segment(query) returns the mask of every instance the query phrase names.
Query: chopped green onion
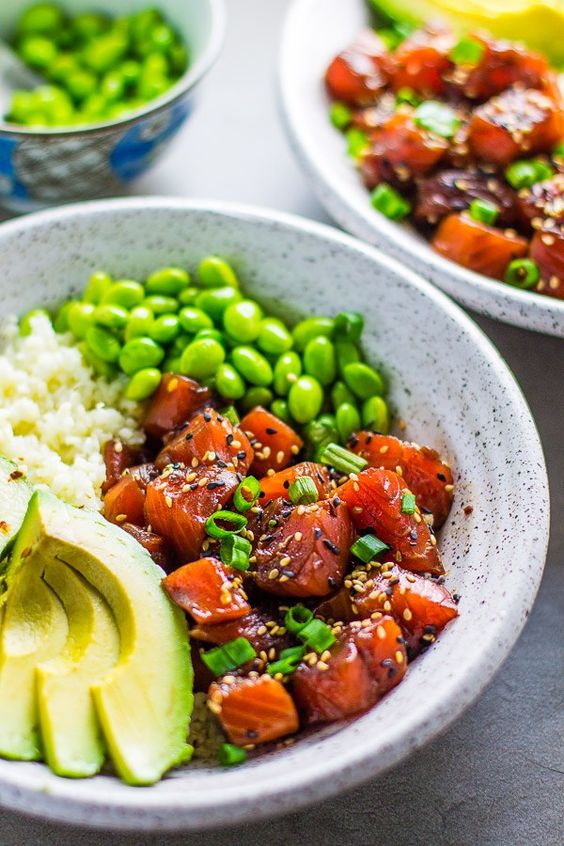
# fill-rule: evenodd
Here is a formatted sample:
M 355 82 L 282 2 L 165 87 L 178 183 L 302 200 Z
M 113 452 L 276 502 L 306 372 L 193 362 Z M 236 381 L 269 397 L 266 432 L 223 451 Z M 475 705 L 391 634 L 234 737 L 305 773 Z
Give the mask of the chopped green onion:
M 283 675 L 290 675 L 296 670 L 305 653 L 305 646 L 296 646 L 282 650 L 277 661 L 267 665 L 267 671 L 272 677 L 280 673 Z
M 302 604 L 300 603 L 289 608 L 285 615 L 284 624 L 287 630 L 292 634 L 296 634 L 308 623 L 313 619 L 313 613 Z
M 229 671 L 239 667 L 256 657 L 256 651 L 249 641 L 245 637 L 240 637 L 206 652 L 201 653 L 202 660 L 205 664 L 215 676 L 220 676 Z
M 479 64 L 485 51 L 484 47 L 479 41 L 469 36 L 461 38 L 451 51 L 450 58 L 455 64 L 460 65 L 474 66 Z
M 496 221 L 499 215 L 499 209 L 497 205 L 484 199 L 477 198 L 472 200 L 469 206 L 468 211 L 471 218 L 479 222 L 490 225 L 493 225 Z
M 428 100 L 420 104 L 415 110 L 413 115 L 416 125 L 428 131 L 445 138 L 450 138 L 454 136 L 461 123 L 461 121 L 454 109 L 449 106 L 438 101 Z
M 211 515 L 206 522 L 205 527 L 206 533 L 211 537 L 220 539 L 228 537 L 241 531 L 247 525 L 247 518 L 240 514 L 230 511 L 224 510 L 220 510 Z M 223 523 L 231 524 L 232 528 L 225 528 L 217 524 L 219 520 Z
M 352 118 L 352 111 L 347 105 L 341 102 L 333 102 L 330 107 L 329 114 L 331 123 L 339 130 L 344 131 L 350 125 Z
M 421 103 L 421 99 L 417 93 L 411 88 L 407 87 L 402 87 L 397 91 L 396 96 L 396 105 L 398 106 L 405 103 L 413 106 L 417 106 Z
M 369 563 L 379 554 L 390 547 L 373 534 L 367 534 L 357 539 L 350 549 L 350 552 L 365 563 Z
M 378 211 L 391 220 L 402 220 L 411 210 L 411 204 L 400 195 L 393 187 L 386 183 L 381 183 L 371 192 L 371 203 L 374 209 Z
M 227 743 L 223 743 L 220 748 L 218 754 L 219 763 L 223 766 L 231 766 L 238 765 L 245 762 L 247 759 L 247 754 L 244 749 L 233 744 Z
M 232 404 L 220 411 L 220 415 L 226 418 L 233 426 L 237 426 L 240 422 L 240 419 L 236 409 Z
M 408 491 L 404 491 L 402 496 L 401 511 L 402 513 L 411 515 L 415 513 L 416 507 L 416 499 L 414 494 Z
M 530 187 L 537 183 L 548 179 L 555 173 L 547 162 L 542 159 L 531 159 L 529 160 L 517 160 L 507 167 L 505 171 L 505 178 L 510 185 L 517 190 L 524 188 Z
M 347 145 L 347 154 L 356 160 L 359 159 L 362 154 L 369 149 L 370 144 L 368 136 L 365 132 L 355 127 L 352 127 L 346 131 Z
M 243 512 L 247 511 L 255 505 L 260 493 L 260 484 L 257 478 L 253 476 L 246 476 L 239 485 L 235 492 L 233 500 L 234 504 L 238 511 Z
M 297 637 L 308 647 L 320 653 L 328 649 L 334 644 L 336 639 L 328 625 L 319 619 L 315 618 L 308 623 L 297 633 Z
M 288 490 L 288 494 L 289 498 L 293 504 L 297 505 L 301 504 L 305 505 L 317 502 L 319 496 L 317 488 L 312 478 L 303 476 L 296 479 L 290 486 Z
M 355 342 L 359 342 L 364 326 L 364 319 L 363 315 L 357 312 L 342 312 L 335 317 L 334 331 L 335 337 L 339 340 L 345 340 Z
M 245 571 L 250 567 L 249 560 L 252 547 L 250 542 L 247 539 L 237 535 L 232 534 L 222 539 L 220 547 L 220 557 L 222 562 L 226 565 L 241 571 Z
M 552 157 L 556 159 L 556 158 L 560 159 L 564 158 L 564 141 L 560 141 L 552 151 Z
M 362 457 L 335 443 L 330 443 L 320 451 L 319 458 L 320 463 L 332 466 L 338 471 L 344 474 L 356 473 L 360 472 L 366 467 L 368 462 Z
M 513 260 L 507 267 L 504 277 L 504 281 L 508 284 L 521 289 L 531 289 L 536 285 L 540 278 L 540 271 L 538 266 L 533 260 L 525 258 Z
M 404 39 L 402 35 L 394 29 L 390 27 L 391 28 L 383 28 L 378 30 L 377 34 L 384 43 L 387 49 L 392 53 Z

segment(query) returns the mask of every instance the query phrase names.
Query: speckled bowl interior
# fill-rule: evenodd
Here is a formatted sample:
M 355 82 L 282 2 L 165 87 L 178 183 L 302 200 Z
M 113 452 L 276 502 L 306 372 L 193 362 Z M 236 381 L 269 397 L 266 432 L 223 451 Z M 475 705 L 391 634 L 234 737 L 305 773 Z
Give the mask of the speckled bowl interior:
M 328 120 L 328 101 L 323 82 L 324 73 L 332 58 L 344 49 L 370 20 L 367 0 L 293 0 L 284 28 L 279 65 L 279 82 L 284 118 L 291 142 L 318 197 L 332 217 L 345 229 L 399 259 L 468 307 L 500 321 L 564 338 L 564 301 L 511 287 L 461 267 L 435 253 L 426 241 L 408 225 L 390 221 L 371 207 L 369 194 L 346 153 L 344 139 Z
M 461 594 L 460 616 L 441 636 L 436 644 L 410 667 L 405 681 L 370 712 L 344 725 L 320 729 L 283 751 L 273 751 L 232 770 L 190 766 L 177 770 L 152 788 L 131 788 L 106 775 L 80 782 L 57 778 L 41 764 L 0 761 L 0 804 L 45 817 L 98 826 L 147 829 L 202 828 L 276 814 L 333 794 L 390 767 L 447 726 L 478 695 L 509 652 L 533 602 L 545 558 L 549 509 L 544 463 L 536 429 L 522 395 L 502 359 L 477 327 L 444 295 L 377 251 L 329 228 L 297 218 L 225 205 L 140 198 L 70 206 L 34 215 L 0 226 L 0 316 L 58 302 L 71 292 L 81 290 L 89 273 L 98 267 L 126 277 L 142 276 L 162 264 L 177 263 L 192 266 L 206 253 L 217 252 L 234 263 L 247 291 L 286 319 L 347 309 L 361 310 L 366 320 L 365 350 L 370 361 L 382 367 L 390 381 L 392 406 L 407 423 L 407 437 L 439 449 L 452 463 L 456 480 L 455 506 L 439 538 L 451 588 Z

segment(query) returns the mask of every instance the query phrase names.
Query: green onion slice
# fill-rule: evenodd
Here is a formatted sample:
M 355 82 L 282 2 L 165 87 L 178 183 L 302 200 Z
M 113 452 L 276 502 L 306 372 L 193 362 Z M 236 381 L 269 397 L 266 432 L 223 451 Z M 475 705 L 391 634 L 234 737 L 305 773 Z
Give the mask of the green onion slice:
M 300 630 L 297 634 L 298 639 L 302 641 L 309 648 L 321 653 L 333 645 L 336 639 L 328 625 L 317 618 L 314 618 L 304 626 Z
M 470 203 L 468 211 L 471 218 L 479 222 L 490 225 L 493 225 L 496 221 L 499 215 L 499 208 L 496 204 L 484 199 L 476 198 Z
M 413 106 L 417 106 L 421 103 L 421 99 L 417 93 L 413 89 L 409 87 L 401 87 L 396 93 L 396 105 L 400 105 L 405 103 Z
M 320 451 L 319 458 L 320 463 L 332 466 L 338 471 L 344 474 L 357 473 L 361 472 L 367 465 L 367 461 L 349 450 L 335 443 L 330 443 Z
M 416 499 L 414 494 L 408 491 L 404 491 L 403 496 L 402 494 L 401 512 L 407 514 L 414 514 L 416 509 Z
M 461 121 L 454 109 L 447 105 L 438 101 L 428 100 L 420 104 L 415 110 L 413 115 L 416 125 L 430 132 L 445 138 L 450 138 L 454 136 L 460 125 Z
M 371 203 L 374 209 L 378 211 L 391 220 L 400 220 L 410 213 L 411 209 L 411 204 L 400 195 L 393 187 L 386 183 L 381 183 L 371 192 Z
M 550 178 L 554 174 L 554 170 L 547 162 L 541 159 L 516 160 L 508 166 L 505 171 L 505 178 L 510 185 L 517 190 L 524 188 L 531 187 L 535 184 Z
M 233 405 L 230 405 L 220 411 L 220 415 L 226 418 L 233 426 L 237 426 L 240 422 L 240 418 L 236 409 Z
M 335 319 L 335 329 L 334 327 L 335 337 L 339 340 L 347 340 L 355 343 L 359 341 L 364 327 L 364 317 L 359 312 L 342 312 L 337 315 Z
M 220 747 L 218 754 L 219 763 L 223 766 L 231 766 L 238 765 L 245 762 L 247 759 L 247 754 L 245 750 L 233 744 L 227 743 L 223 743 Z
M 278 660 L 272 663 L 267 666 L 267 671 L 272 677 L 280 673 L 283 675 L 290 675 L 296 670 L 305 653 L 305 646 L 296 646 L 282 650 Z
M 253 507 L 258 499 L 260 492 L 260 484 L 257 478 L 253 476 L 246 476 L 239 485 L 235 492 L 233 500 L 235 506 L 239 512 L 243 512 L 247 511 Z
M 526 259 L 516 259 L 509 264 L 504 275 L 504 282 L 518 288 L 527 289 L 533 288 L 538 282 L 540 278 L 540 270 L 537 264 L 533 260 L 524 258 Z
M 290 486 L 288 490 L 288 496 L 292 503 L 297 504 L 311 504 L 317 502 L 319 496 L 317 488 L 313 480 L 309 477 L 304 476 L 296 479 Z
M 373 534 L 367 534 L 357 539 L 350 549 L 351 553 L 365 563 L 369 563 L 379 554 L 390 547 Z
M 211 537 L 218 539 L 226 538 L 241 531 L 247 524 L 247 518 L 240 514 L 230 511 L 224 510 L 220 510 L 211 515 L 206 522 L 205 527 L 206 533 Z M 218 523 L 229 524 L 232 528 L 226 528 Z
M 202 660 L 205 664 L 215 676 L 220 676 L 229 671 L 239 667 L 256 657 L 256 651 L 249 641 L 245 637 L 240 637 L 206 652 L 201 653 Z
M 346 131 L 347 145 L 347 154 L 356 160 L 360 158 L 363 153 L 368 150 L 370 146 L 370 142 L 367 134 L 361 130 L 355 127 L 352 127 Z
M 454 46 L 450 53 L 450 57 L 453 62 L 458 65 L 475 66 L 479 64 L 485 51 L 484 46 L 474 38 L 469 36 L 465 36 Z
M 232 534 L 222 539 L 220 547 L 220 557 L 222 562 L 226 565 L 238 570 L 243 571 L 247 571 L 250 565 L 249 559 L 252 547 L 248 539 Z
M 336 101 L 331 104 L 329 112 L 330 120 L 334 127 L 342 131 L 346 130 L 349 126 L 352 120 L 352 111 L 346 104 Z
M 296 634 L 313 619 L 313 613 L 302 604 L 299 603 L 289 608 L 285 615 L 284 624 L 287 630 L 292 634 Z

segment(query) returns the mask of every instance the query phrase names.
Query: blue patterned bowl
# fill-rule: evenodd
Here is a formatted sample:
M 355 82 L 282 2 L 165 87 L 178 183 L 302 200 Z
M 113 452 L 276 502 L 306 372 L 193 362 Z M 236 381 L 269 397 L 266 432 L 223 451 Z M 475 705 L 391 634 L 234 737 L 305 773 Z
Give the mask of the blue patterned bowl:
M 224 29 L 224 0 L 159 0 L 158 7 L 173 24 L 189 48 L 190 63 L 186 73 L 162 96 L 121 118 L 84 128 L 61 130 L 44 128 L 33 129 L 0 122 L 0 206 L 16 212 L 25 212 L 58 203 L 121 194 L 126 185 L 147 170 L 160 155 L 191 113 L 194 103 L 194 89 L 217 58 L 221 47 Z M 0 35 L 8 36 L 27 1 L 14 0 L 8 4 L 0 4 Z M 115 4 L 108 0 L 94 3 L 90 0 L 65 0 L 64 7 L 74 14 L 95 8 L 115 16 Z M 147 7 L 147 0 L 120 0 L 120 14 L 127 14 Z

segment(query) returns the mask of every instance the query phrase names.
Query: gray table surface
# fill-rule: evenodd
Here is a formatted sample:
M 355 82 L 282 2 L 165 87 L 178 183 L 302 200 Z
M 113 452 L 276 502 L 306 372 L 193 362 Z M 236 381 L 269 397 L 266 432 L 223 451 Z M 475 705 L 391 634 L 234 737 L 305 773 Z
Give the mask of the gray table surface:
M 240 844 L 279 846 L 296 844 L 370 846 L 558 846 L 564 842 L 564 642 L 563 631 L 564 609 L 564 458 L 562 446 L 564 402 L 564 342 L 477 318 L 480 325 L 498 347 L 521 384 L 537 422 L 545 450 L 552 492 L 553 527 L 546 571 L 537 602 L 516 648 L 484 694 L 447 733 L 383 777 L 306 811 L 279 819 L 232 830 L 193 835 L 112 834 L 49 825 L 5 811 L 0 813 L 0 845 L 116 846 L 202 844 L 221 846 Z M 283 0 L 227 0 L 230 22 L 222 57 L 204 84 L 199 108 L 168 156 L 134 188 L 136 193 L 163 194 L 242 201 L 327 220 L 292 158 L 280 124 L 275 91 L 275 67 L 279 34 L 287 2 Z

